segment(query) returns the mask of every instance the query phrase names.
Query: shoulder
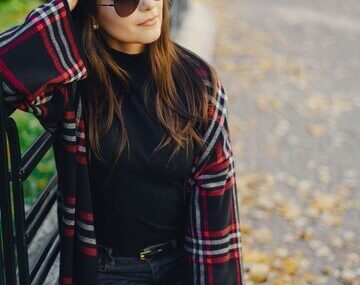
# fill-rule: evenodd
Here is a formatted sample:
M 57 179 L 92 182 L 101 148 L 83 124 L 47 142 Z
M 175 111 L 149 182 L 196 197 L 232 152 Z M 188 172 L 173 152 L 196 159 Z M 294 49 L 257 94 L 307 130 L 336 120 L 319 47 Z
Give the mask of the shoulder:
M 200 55 L 178 43 L 174 42 L 175 47 L 179 55 L 185 64 L 189 67 L 191 67 L 192 71 L 200 78 L 206 80 L 206 79 L 210 79 L 210 76 L 211 72 L 216 72 L 215 68 L 207 61 L 200 56 Z
M 191 71 L 194 77 L 202 82 L 205 86 L 210 100 L 210 104 L 219 101 L 220 105 L 225 104 L 225 101 L 218 97 L 226 92 L 218 72 L 215 67 L 196 53 L 181 45 L 175 42 L 174 43 L 179 55 L 181 56 L 186 65 Z
M 204 156 L 208 155 L 218 137 L 222 132 L 226 123 L 227 111 L 227 104 L 228 98 L 225 92 L 225 88 L 217 71 L 214 66 L 205 60 L 200 56 L 194 52 L 178 44 L 175 44 L 187 65 L 192 71 L 194 78 L 200 79 L 204 86 L 203 85 L 208 100 L 207 111 L 207 118 L 208 122 L 202 127 L 200 133 L 202 133 L 205 138 L 208 145 L 207 149 L 203 154 Z

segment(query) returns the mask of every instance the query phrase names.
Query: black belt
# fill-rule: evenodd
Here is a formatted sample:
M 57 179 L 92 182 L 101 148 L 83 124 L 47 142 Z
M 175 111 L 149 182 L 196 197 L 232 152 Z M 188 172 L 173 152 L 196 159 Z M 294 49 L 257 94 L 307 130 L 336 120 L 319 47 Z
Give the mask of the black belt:
M 172 249 L 183 247 L 184 241 L 183 239 L 182 239 L 175 238 L 170 240 L 163 243 L 152 245 L 144 248 L 138 252 L 132 257 L 137 257 L 143 260 L 147 259 L 154 256 L 167 252 Z M 114 248 L 110 248 L 110 252 L 111 256 L 116 257 L 121 257 L 125 256 L 123 251 L 120 251 Z

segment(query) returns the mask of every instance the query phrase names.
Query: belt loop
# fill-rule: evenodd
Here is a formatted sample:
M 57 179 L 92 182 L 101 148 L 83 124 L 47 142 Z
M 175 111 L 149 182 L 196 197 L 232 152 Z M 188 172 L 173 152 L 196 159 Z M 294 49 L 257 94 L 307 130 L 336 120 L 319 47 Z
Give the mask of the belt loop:
M 107 265 L 112 266 L 116 265 L 115 264 L 115 261 L 113 255 L 112 256 L 113 248 L 101 245 L 98 247 L 101 247 L 103 254 L 101 257 L 101 258 L 104 262 L 104 266 L 106 269 Z

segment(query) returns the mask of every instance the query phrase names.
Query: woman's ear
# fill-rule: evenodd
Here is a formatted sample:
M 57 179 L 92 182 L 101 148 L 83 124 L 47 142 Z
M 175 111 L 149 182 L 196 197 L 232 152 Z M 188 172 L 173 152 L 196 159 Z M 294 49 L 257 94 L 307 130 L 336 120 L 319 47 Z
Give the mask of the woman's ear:
M 94 29 L 98 29 L 99 27 L 99 23 L 98 25 L 97 21 L 94 16 L 91 16 L 91 20 L 92 26 Z

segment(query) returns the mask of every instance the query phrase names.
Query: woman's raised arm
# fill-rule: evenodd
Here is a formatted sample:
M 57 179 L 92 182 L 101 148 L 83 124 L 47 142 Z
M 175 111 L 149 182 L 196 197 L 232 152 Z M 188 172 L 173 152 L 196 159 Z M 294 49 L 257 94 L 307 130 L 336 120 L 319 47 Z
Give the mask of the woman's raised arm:
M 34 114 L 43 123 L 50 126 L 54 124 L 61 112 L 61 108 L 67 104 L 69 90 L 62 85 L 84 79 L 88 76 L 88 66 L 80 45 L 79 29 L 75 25 L 70 11 L 75 8 L 78 0 L 51 0 L 34 9 L 28 14 L 23 23 L 0 33 L 0 71 L 4 76 L 3 88 L 5 92 L 4 101 L 14 107 Z

